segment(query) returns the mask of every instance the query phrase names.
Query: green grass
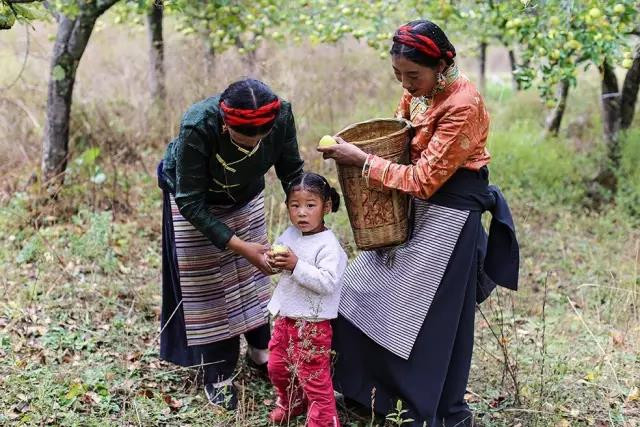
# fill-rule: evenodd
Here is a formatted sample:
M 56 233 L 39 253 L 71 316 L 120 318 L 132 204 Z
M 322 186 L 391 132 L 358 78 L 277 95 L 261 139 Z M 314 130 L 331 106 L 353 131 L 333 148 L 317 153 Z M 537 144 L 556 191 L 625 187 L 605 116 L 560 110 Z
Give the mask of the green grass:
M 619 176 L 621 182 L 620 189 L 616 197 L 616 203 L 623 211 L 623 212 L 636 218 L 640 217 L 640 177 L 640 170 L 637 165 L 640 165 L 640 130 L 637 128 L 632 128 L 624 137 L 622 141 L 621 159 L 621 166 Z

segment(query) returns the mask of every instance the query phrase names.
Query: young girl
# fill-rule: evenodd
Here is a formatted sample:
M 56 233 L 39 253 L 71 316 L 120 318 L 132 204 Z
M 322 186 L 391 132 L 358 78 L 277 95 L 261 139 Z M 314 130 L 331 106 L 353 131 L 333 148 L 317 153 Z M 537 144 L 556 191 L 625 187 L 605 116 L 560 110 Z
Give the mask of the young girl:
M 273 333 L 268 347 L 270 352 L 268 367 L 269 376 L 278 393 L 277 406 L 269 415 L 270 421 L 277 423 L 288 423 L 291 418 L 307 413 L 307 425 L 311 427 L 339 426 L 330 370 L 330 355 L 332 332 L 329 320 L 337 317 L 343 276 L 347 263 L 347 256 L 333 233 L 324 226 L 324 215 L 338 210 L 340 197 L 323 176 L 312 173 L 305 173 L 290 183 L 286 202 L 290 219 L 293 225 L 286 229 L 268 254 L 268 262 L 275 268 L 282 270 L 282 275 L 267 308 L 276 318 Z

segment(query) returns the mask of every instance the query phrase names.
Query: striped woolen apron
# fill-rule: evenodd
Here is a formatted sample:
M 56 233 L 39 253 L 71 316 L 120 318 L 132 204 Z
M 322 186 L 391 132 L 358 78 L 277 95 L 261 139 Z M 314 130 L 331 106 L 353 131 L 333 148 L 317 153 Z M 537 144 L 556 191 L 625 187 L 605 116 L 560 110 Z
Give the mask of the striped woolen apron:
M 348 266 L 345 275 L 339 312 L 371 339 L 389 351 L 406 360 L 410 354 L 449 262 L 469 212 L 432 204 L 422 200 L 414 199 L 414 227 L 411 239 L 395 249 L 391 259 L 389 250 L 364 251 Z
M 170 199 L 175 238 L 175 243 L 187 341 L 188 346 L 209 344 L 233 337 L 265 324 L 268 320 L 268 313 L 266 307 L 270 297 L 270 280 L 244 258 L 228 250 L 221 250 L 214 246 L 208 239 L 180 214 L 172 194 Z M 267 244 L 267 237 L 264 210 L 264 193 L 261 193 L 243 207 L 233 210 L 211 207 L 210 211 L 218 219 L 234 230 L 237 237 L 246 241 Z

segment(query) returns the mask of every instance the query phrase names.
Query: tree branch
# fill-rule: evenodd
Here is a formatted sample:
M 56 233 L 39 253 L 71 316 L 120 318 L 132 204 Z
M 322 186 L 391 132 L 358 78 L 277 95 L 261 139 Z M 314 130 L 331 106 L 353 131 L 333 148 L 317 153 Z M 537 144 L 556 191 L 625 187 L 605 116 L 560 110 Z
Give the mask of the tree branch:
M 105 12 L 116 3 L 120 0 L 97 0 L 96 5 L 96 11 L 98 14 L 98 16 L 103 14 Z

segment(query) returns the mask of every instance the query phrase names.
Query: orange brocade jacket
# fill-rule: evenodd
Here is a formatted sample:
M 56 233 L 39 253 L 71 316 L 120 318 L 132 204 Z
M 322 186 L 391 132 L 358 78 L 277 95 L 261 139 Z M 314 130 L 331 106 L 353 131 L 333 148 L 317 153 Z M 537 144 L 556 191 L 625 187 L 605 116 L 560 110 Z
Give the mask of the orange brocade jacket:
M 370 188 L 389 189 L 396 189 L 422 199 L 427 199 L 432 195 L 460 168 L 478 170 L 489 163 L 490 155 L 486 148 L 489 125 L 489 116 L 479 92 L 466 77 L 458 75 L 455 69 L 446 76 L 446 85 L 442 91 L 431 98 L 422 99 L 413 97 L 407 92 L 402 96 L 395 117 L 409 119 L 416 131 L 410 145 L 411 165 L 405 165 L 394 163 L 379 157 L 370 155 L 363 169 L 363 174 Z

